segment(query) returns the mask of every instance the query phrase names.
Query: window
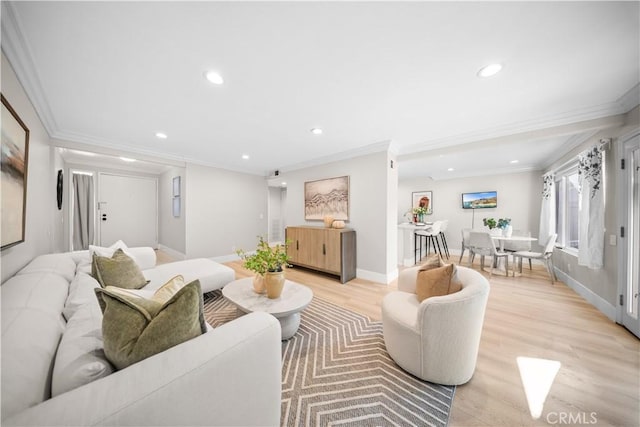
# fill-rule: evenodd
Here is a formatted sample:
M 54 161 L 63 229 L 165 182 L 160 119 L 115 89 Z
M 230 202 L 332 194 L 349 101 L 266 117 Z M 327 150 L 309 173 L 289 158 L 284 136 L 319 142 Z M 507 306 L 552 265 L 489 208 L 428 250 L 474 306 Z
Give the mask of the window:
M 576 162 L 568 168 L 558 172 L 556 176 L 556 232 L 558 235 L 558 244 L 563 247 L 577 250 L 579 246 L 579 223 L 580 201 L 580 194 L 578 176 L 578 167 Z
M 556 232 L 558 235 L 557 244 L 566 249 L 577 254 L 579 246 L 579 235 L 581 203 L 578 168 L 578 161 L 576 160 L 563 169 L 556 172 Z M 606 183 L 603 177 L 602 190 L 605 195 Z M 604 166 L 604 152 L 603 155 L 603 169 L 602 176 L 605 177 Z M 604 202 L 606 205 L 606 197 Z

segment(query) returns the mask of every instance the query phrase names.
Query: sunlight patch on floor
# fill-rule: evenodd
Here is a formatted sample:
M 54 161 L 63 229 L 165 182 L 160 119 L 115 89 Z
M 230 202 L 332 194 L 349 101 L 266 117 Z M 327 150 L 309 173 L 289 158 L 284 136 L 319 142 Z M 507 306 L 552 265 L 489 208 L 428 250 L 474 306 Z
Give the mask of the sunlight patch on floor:
M 521 378 L 527 399 L 531 415 L 533 419 L 539 419 L 542 413 L 545 401 L 561 365 L 559 361 L 525 357 L 518 357 L 516 358 Z

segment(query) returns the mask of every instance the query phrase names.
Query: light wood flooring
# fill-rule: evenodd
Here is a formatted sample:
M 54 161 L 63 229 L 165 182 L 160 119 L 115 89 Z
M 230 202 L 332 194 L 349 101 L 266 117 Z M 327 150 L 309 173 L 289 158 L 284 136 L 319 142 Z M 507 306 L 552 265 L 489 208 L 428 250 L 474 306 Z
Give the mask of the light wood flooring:
M 494 274 L 490 281 L 491 289 L 484 324 L 476 371 L 470 382 L 457 388 L 449 426 L 522 426 L 557 425 L 640 426 L 640 341 L 624 328 L 612 322 L 561 281 L 551 285 L 543 266 L 534 265 L 533 272 L 523 266 L 523 275 L 515 278 Z M 380 303 L 385 294 L 396 289 L 396 282 L 386 286 L 359 279 L 342 284 L 335 278 L 318 274 L 304 269 L 287 269 L 287 278 L 311 287 L 316 296 L 380 321 Z M 517 362 L 518 357 L 558 361 L 561 365 L 544 403 L 541 417 L 532 419 Z M 239 261 L 225 263 L 234 269 L 238 278 L 252 276 Z M 171 260 L 159 254 L 159 262 Z M 534 378 L 541 378 L 542 374 L 534 374 Z M 477 260 L 474 269 L 480 270 Z

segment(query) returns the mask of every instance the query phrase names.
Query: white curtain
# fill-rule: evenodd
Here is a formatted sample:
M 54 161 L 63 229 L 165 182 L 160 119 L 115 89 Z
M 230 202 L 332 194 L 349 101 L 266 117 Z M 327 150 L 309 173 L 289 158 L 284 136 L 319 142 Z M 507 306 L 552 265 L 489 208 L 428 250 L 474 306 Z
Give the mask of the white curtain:
M 88 249 L 89 245 L 94 243 L 94 204 L 93 177 L 89 175 L 79 174 L 73 174 L 74 197 L 73 226 L 73 250 L 79 250 Z
M 603 267 L 604 234 L 604 201 L 602 183 L 602 153 L 598 147 L 594 147 L 579 154 L 579 171 L 580 197 L 581 202 L 579 222 L 579 243 L 578 264 L 594 269 L 599 269 Z
M 545 244 L 550 236 L 556 232 L 556 199 L 555 176 L 552 172 L 547 174 L 543 175 L 543 184 L 541 210 L 540 216 L 539 235 L 538 239 L 541 245 Z

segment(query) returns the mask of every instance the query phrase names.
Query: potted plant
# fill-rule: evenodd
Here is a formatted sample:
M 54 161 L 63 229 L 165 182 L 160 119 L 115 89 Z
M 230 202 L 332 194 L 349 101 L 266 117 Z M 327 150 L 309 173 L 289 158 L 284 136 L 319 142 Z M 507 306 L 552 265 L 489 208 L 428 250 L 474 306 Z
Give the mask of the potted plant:
M 244 267 L 256 273 L 253 284 L 255 293 L 264 293 L 266 289 L 268 298 L 278 298 L 281 294 L 284 283 L 284 269 L 288 264 L 287 243 L 272 246 L 259 235 L 259 240 L 255 253 L 249 254 L 242 250 L 236 252 L 240 258 L 244 260 Z
M 502 230 L 498 228 L 498 223 L 495 218 L 483 218 L 483 224 L 487 227 L 488 227 L 492 236 L 498 236 L 502 235 Z
M 497 223 L 495 219 L 493 218 L 483 218 L 483 224 L 489 228 L 491 230 L 497 226 Z

